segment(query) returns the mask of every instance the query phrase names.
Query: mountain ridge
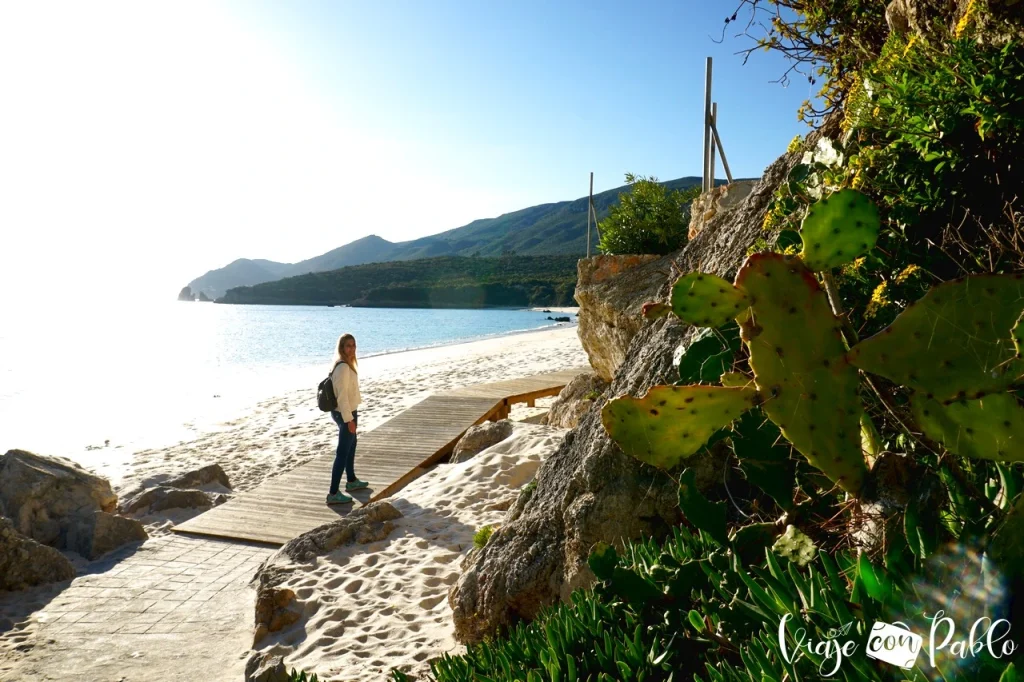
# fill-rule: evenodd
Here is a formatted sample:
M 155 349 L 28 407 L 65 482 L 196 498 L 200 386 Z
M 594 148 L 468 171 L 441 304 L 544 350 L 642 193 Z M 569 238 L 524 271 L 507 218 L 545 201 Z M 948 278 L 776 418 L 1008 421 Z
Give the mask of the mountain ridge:
M 256 285 L 289 277 L 333 270 L 347 266 L 450 256 L 495 257 L 510 253 L 532 256 L 567 255 L 585 256 L 588 196 L 577 199 L 536 205 L 490 218 L 476 219 L 465 225 L 428 236 L 402 242 L 391 242 L 377 235 L 370 234 L 314 257 L 292 264 L 260 259 L 237 259 L 225 267 L 210 271 L 188 283 L 193 292 L 201 292 L 213 299 L 221 298 L 231 288 Z M 607 216 L 610 207 L 617 203 L 619 194 L 631 190 L 628 184 L 593 195 L 599 221 Z M 701 182 L 701 177 L 686 176 L 660 183 L 670 190 L 685 189 Z M 592 235 L 591 249 L 596 252 L 597 232 Z

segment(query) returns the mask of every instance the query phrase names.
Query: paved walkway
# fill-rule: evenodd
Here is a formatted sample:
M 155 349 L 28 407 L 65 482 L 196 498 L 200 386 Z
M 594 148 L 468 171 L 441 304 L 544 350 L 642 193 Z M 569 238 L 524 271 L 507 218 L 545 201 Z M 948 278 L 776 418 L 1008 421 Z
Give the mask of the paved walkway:
M 7 682 L 18 680 L 43 680 L 113 682 L 164 680 L 241 681 L 252 641 L 255 590 L 247 585 L 260 563 L 274 552 L 272 548 L 234 541 L 167 535 L 151 539 L 140 546 L 119 550 L 89 566 L 89 572 L 71 581 L 25 593 L 0 594 L 0 680 Z M 37 601 L 25 604 L 26 596 L 36 597 Z

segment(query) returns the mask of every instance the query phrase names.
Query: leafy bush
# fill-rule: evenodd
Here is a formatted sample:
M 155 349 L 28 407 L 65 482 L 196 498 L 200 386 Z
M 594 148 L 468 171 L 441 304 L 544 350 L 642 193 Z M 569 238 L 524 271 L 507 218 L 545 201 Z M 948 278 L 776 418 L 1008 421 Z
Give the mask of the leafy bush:
M 608 217 L 599 224 L 600 239 L 599 248 L 604 254 L 667 254 L 679 249 L 686 243 L 689 224 L 689 205 L 700 193 L 700 187 L 693 187 L 683 191 L 677 190 L 669 191 L 653 177 L 647 178 L 626 173 L 626 181 L 631 187 L 631 192 L 619 194 L 619 203 L 611 207 Z

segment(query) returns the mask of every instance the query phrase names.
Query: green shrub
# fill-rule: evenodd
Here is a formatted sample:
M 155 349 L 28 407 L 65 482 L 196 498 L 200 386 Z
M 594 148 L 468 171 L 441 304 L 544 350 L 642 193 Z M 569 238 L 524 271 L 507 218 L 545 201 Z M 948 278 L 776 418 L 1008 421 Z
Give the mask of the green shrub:
M 486 525 L 478 530 L 474 535 L 473 541 L 476 548 L 483 548 L 488 542 L 495 529 L 490 525 Z
M 693 187 L 684 191 L 674 190 L 670 192 L 653 177 L 647 178 L 626 173 L 626 183 L 632 186 L 630 192 L 619 194 L 619 203 L 612 206 L 606 219 L 599 224 L 600 239 L 599 248 L 603 254 L 667 254 L 679 249 L 686 243 L 689 224 L 689 205 L 700 193 L 700 187 Z

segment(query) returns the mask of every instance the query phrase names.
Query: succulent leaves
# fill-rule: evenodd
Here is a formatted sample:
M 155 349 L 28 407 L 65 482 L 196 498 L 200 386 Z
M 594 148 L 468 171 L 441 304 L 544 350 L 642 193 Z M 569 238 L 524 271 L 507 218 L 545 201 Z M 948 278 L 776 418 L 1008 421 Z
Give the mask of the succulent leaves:
M 843 189 L 817 202 L 810 207 L 802 225 L 800 234 L 803 242 L 802 259 L 810 270 L 823 271 L 851 262 L 874 247 L 879 233 L 880 223 L 878 208 L 865 194 L 853 189 Z
M 861 369 L 877 374 L 943 401 L 975 397 L 994 391 L 1004 390 L 1024 375 L 1024 361 L 1019 359 L 1011 329 L 1017 329 L 1024 302 L 1024 279 L 1019 275 L 978 275 L 936 285 L 921 299 L 904 310 L 888 328 L 856 345 L 849 353 L 850 362 Z
M 746 303 L 746 296 L 729 282 L 718 276 L 701 273 L 690 273 L 679 278 L 673 287 L 671 297 L 672 311 L 682 320 L 696 326 L 709 327 L 722 326 L 741 313 Z
M 602 410 L 602 421 L 609 435 L 625 453 L 665 470 L 671 470 L 701 449 L 711 436 L 756 405 L 758 398 L 755 388 L 732 388 L 709 386 L 658 386 L 653 388 L 643 398 L 622 397 L 609 401 Z

